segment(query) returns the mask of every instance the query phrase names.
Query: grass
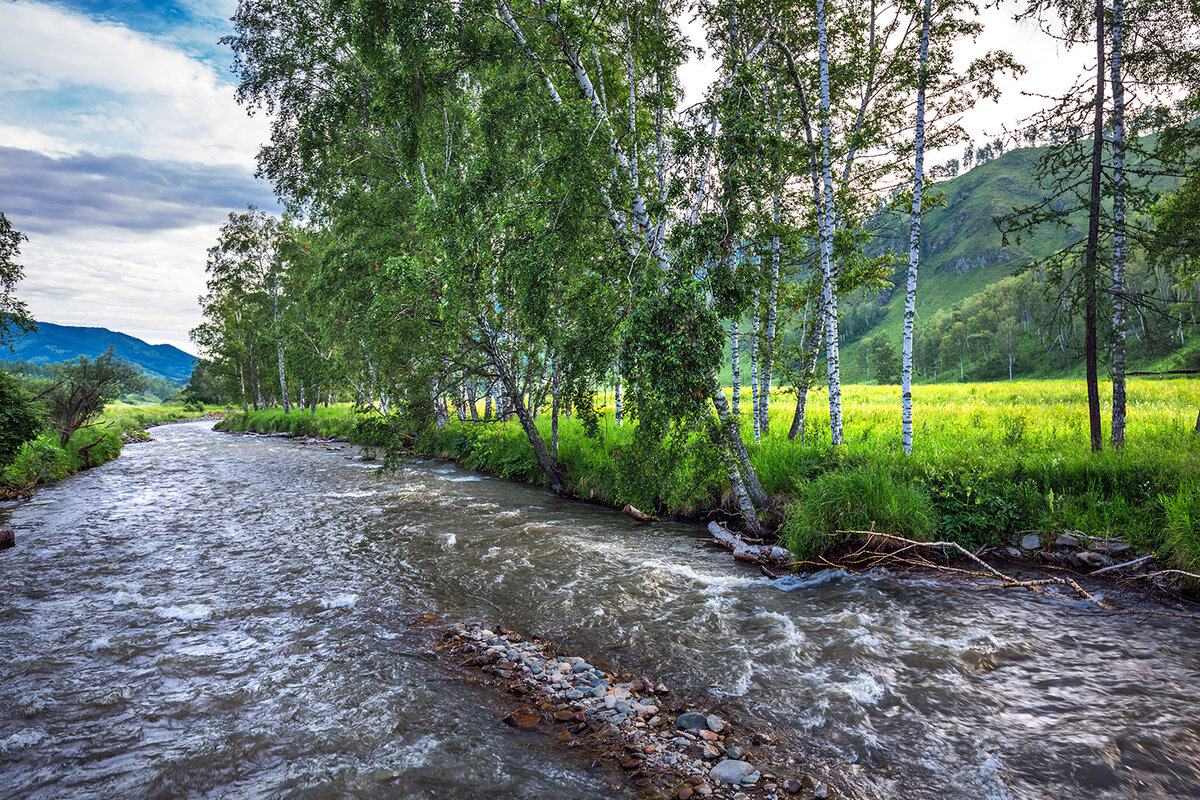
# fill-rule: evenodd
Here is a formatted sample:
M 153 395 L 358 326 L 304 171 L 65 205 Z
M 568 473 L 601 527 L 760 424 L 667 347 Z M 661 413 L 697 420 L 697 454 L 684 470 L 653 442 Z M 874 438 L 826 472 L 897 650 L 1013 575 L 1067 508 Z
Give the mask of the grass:
M 96 425 L 77 431 L 63 448 L 58 433 L 46 430 L 33 440 L 25 443 L 14 460 L 0 471 L 0 496 L 12 498 L 30 492 L 37 486 L 57 482 L 79 471 L 101 464 L 118 456 L 126 442 L 148 439 L 145 428 L 194 416 L 202 412 L 186 411 L 179 405 L 151 405 L 133 406 L 116 402 L 107 406 Z
M 807 444 L 787 441 L 795 397 L 776 388 L 770 411 L 770 436 L 754 444 L 749 417 L 749 389 L 743 393 L 743 430 L 761 482 L 775 503 L 766 520 L 776 525 L 784 543 L 802 556 L 839 542 L 838 530 L 871 527 L 919 537 L 947 537 L 969 547 L 1011 540 L 1020 530 L 1077 530 L 1096 535 L 1121 535 L 1139 548 L 1160 549 L 1178 565 L 1200 564 L 1200 488 L 1200 442 L 1192 433 L 1200 397 L 1200 385 L 1187 379 L 1130 381 L 1126 449 L 1090 454 L 1084 384 L 1077 380 L 921 385 L 914 387 L 915 445 L 911 458 L 900 452 L 899 388 L 894 386 L 844 386 L 845 445 L 831 448 L 827 397 L 822 389 L 810 393 Z M 614 425 L 610 394 L 596 398 L 602 414 L 598 437 L 588 438 L 578 420 L 561 419 L 559 457 L 574 495 L 616 506 L 630 503 L 648 512 L 693 517 L 728 504 L 728 482 L 707 438 L 693 434 L 671 442 L 639 443 L 629 426 Z M 425 433 L 417 440 L 420 451 L 462 461 L 465 466 L 518 480 L 544 483 L 517 422 L 478 424 L 453 422 L 446 428 Z M 346 406 L 284 415 L 278 410 L 231 416 L 226 425 L 234 428 L 350 436 L 359 417 Z M 544 413 L 537 423 L 548 441 L 550 421 Z

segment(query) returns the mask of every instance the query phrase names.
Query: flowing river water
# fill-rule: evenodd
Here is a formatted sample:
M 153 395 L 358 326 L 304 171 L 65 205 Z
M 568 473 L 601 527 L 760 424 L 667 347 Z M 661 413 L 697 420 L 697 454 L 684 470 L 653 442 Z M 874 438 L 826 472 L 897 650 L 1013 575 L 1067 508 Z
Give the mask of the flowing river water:
M 497 722 L 513 703 L 469 682 L 428 652 L 428 635 L 411 624 L 426 617 L 497 620 L 530 633 L 567 635 L 573 649 L 598 663 L 698 690 L 707 702 L 810 743 L 833 759 L 857 763 L 866 796 L 906 798 L 1200 798 L 1200 631 L 1191 619 L 1098 616 L 1081 605 L 1017 594 L 986 593 L 883 574 L 770 579 L 705 543 L 697 526 L 636 524 L 617 513 L 435 462 L 412 463 L 389 475 L 345 452 L 278 439 L 223 435 L 204 422 L 154 428 L 154 439 L 5 511 L 17 533 L 17 548 L 0 553 L 0 798 L 286 797 L 291 798 L 620 798 L 611 775 L 588 769 L 591 758 Z

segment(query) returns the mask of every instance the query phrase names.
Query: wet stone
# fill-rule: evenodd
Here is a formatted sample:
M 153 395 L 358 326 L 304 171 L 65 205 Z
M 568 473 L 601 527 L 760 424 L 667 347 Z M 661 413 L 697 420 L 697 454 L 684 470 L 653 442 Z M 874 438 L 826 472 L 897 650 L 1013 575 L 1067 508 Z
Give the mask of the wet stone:
M 677 720 L 676 726 L 678 730 L 689 731 L 702 729 L 707 727 L 707 716 L 694 712 L 688 712 L 681 714 Z
M 714 766 L 710 772 L 710 777 L 715 781 L 733 784 L 739 784 L 746 778 L 757 771 L 751 764 L 744 761 L 729 759 L 725 759 Z
M 716 715 L 711 714 L 706 717 L 706 724 L 709 730 L 715 733 L 719 733 L 726 728 L 726 723 Z
M 733 745 L 726 750 L 726 755 L 731 759 L 736 760 L 740 760 L 744 754 L 741 748 Z

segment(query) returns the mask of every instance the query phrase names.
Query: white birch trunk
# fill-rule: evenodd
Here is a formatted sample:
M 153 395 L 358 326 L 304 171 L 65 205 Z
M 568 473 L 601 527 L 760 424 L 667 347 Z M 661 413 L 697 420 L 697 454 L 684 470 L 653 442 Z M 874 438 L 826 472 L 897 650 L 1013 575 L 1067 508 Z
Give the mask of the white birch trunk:
M 731 410 L 735 419 L 740 419 L 740 396 L 741 388 L 739 339 L 740 335 L 738 319 L 731 319 L 729 332 L 730 340 L 731 364 L 731 383 L 732 387 Z
M 920 257 L 920 239 L 924 182 L 923 167 L 925 143 L 925 101 L 932 0 L 925 0 L 923 11 L 914 148 L 915 152 L 909 250 L 909 262 L 903 330 L 902 355 L 902 447 L 905 454 L 911 454 L 913 441 L 912 396 L 913 342 L 915 315 L 916 284 Z
M 753 293 L 752 310 L 752 332 L 750 357 L 752 414 L 753 434 L 756 442 L 760 441 L 761 435 L 761 410 L 759 402 L 759 386 L 758 359 L 760 327 L 758 308 L 759 304 L 759 294 L 756 288 Z
M 288 396 L 283 344 L 280 337 L 279 326 L 280 315 L 279 308 L 279 295 L 280 289 L 279 276 L 275 274 L 271 292 L 273 304 L 274 335 L 275 335 L 282 403 L 284 412 L 288 412 L 290 408 Z
M 614 408 L 614 418 L 615 424 L 619 427 L 623 426 L 622 389 L 621 380 L 620 363 L 618 359 L 615 369 Z
M 1127 252 L 1126 234 L 1125 109 L 1123 78 L 1123 0 L 1113 0 L 1113 34 L 1110 76 L 1114 102 L 1112 125 L 1113 147 L 1113 277 L 1112 284 L 1113 300 L 1112 321 L 1114 340 L 1112 363 L 1112 397 L 1111 444 L 1114 449 L 1121 449 L 1125 442 L 1126 416 L 1126 305 L 1124 297 L 1125 271 Z
M 831 442 L 835 447 L 843 441 L 843 427 L 840 376 L 836 277 L 832 251 L 833 227 L 835 216 L 831 167 L 832 136 L 830 118 L 829 60 L 825 0 L 817 0 L 821 127 L 822 210 L 819 216 L 821 261 L 822 266 L 826 329 L 827 370 L 830 412 Z
M 769 408 L 773 367 L 773 360 L 777 328 L 777 311 L 780 274 L 780 242 L 777 234 L 773 234 L 771 242 L 771 256 L 772 262 L 766 312 L 766 325 L 763 352 L 761 356 L 759 401 L 761 406 L 760 421 L 762 436 L 768 436 L 770 427 Z M 781 221 L 780 196 L 778 190 L 773 196 L 773 221 L 777 227 Z

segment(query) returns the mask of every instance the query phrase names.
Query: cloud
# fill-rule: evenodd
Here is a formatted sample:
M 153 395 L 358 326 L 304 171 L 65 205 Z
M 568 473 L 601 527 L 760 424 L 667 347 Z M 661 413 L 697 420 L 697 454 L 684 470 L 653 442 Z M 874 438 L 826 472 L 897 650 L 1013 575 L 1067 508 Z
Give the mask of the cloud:
M 194 57 L 169 36 L 140 32 L 108 19 L 90 17 L 58 6 L 21 1 L 0 3 L 0 106 L 5 108 L 5 125 L 29 129 L 63 142 L 74 143 L 96 153 L 133 152 L 148 158 L 172 158 L 211 164 L 249 163 L 269 134 L 263 118 L 251 118 L 235 104 L 232 87 L 214 58 L 217 21 L 209 18 L 214 43 L 204 58 Z
M 62 324 L 106 327 L 133 335 L 153 343 L 169 343 L 193 353 L 196 347 L 188 342 L 188 331 L 202 321 L 197 299 L 205 290 L 206 249 L 217 241 L 219 222 L 161 231 L 150 238 L 137 231 L 108 228 L 78 229 L 69 236 L 31 235 L 20 259 L 25 268 L 25 277 L 17 289 L 36 319 Z
M 268 210 L 276 207 L 268 185 L 255 179 L 247 168 L 228 165 L 211 165 L 174 161 L 157 161 L 126 154 L 101 156 L 89 152 L 55 157 L 23 149 L 0 146 L 0 207 L 16 226 L 28 233 L 62 233 L 83 227 L 105 226 L 149 233 L 218 220 L 230 210 L 253 203 Z

